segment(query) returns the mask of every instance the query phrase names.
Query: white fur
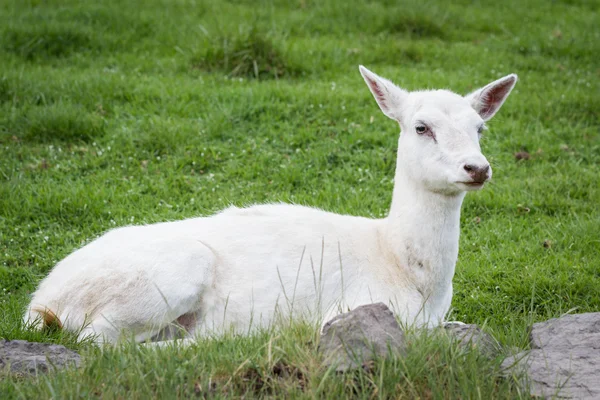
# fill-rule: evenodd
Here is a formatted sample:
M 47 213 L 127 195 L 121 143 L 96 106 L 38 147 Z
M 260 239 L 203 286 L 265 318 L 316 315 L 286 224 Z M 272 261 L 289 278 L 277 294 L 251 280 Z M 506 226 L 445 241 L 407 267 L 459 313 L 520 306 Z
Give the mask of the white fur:
M 477 128 L 496 112 L 516 82 L 516 75 L 509 75 L 466 97 L 442 90 L 409 93 L 360 66 L 361 73 L 385 114 L 399 122 L 401 130 L 392 204 L 388 218 L 374 219 L 341 215 L 296 205 L 268 204 L 241 209 L 232 207 L 212 216 L 144 226 L 132 226 L 115 229 L 73 253 L 57 264 L 35 293 L 24 317 L 25 321 L 42 326 L 41 317 L 47 309 L 58 317 L 64 329 L 80 331 L 80 337 L 97 334 L 99 341 L 115 342 L 123 333 L 132 334 L 140 341 L 150 339 L 176 321 L 183 325 L 188 337 L 231 328 L 241 333 L 270 324 L 277 318 L 305 317 L 328 318 L 337 313 L 363 304 L 382 301 L 390 305 L 406 324 L 438 325 L 449 310 L 452 296 L 452 282 L 458 251 L 460 209 L 466 191 L 478 189 L 483 185 L 469 186 L 471 178 L 464 165 L 489 165 L 480 150 Z M 423 123 L 430 127 L 431 136 L 417 134 L 414 127 Z

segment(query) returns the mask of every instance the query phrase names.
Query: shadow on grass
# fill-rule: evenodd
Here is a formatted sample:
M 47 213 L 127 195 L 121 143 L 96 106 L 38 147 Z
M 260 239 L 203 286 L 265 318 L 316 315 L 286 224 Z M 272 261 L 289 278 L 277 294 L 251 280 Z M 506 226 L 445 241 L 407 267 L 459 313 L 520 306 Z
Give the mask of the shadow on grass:
M 289 58 L 284 50 L 266 34 L 253 30 L 234 36 L 226 36 L 214 38 L 207 38 L 201 51 L 192 58 L 192 67 L 209 72 L 222 72 L 231 77 L 242 77 L 261 80 L 298 76 L 302 74 L 303 69 Z
M 88 112 L 80 107 L 78 107 L 68 104 L 54 104 L 47 106 L 38 106 L 32 107 L 25 111 L 21 116 L 16 118 L 11 129 L 14 135 L 24 140 L 34 142 L 71 141 L 77 140 L 88 141 L 103 135 L 105 128 L 103 119 L 99 116 Z
M 13 89 L 10 84 L 8 79 L 6 77 L 2 77 L 1 79 L 0 77 L 0 104 L 11 101 L 14 97 L 14 93 Z
M 422 14 L 410 13 L 406 15 L 394 13 L 387 17 L 384 23 L 380 28 L 382 32 L 388 32 L 394 34 L 398 34 L 405 35 L 412 38 L 432 38 L 445 39 L 447 35 L 443 25 L 443 20 L 429 14 Z
M 45 25 L 28 25 L 30 26 L 9 29 L 5 33 L 2 42 L 2 46 L 6 52 L 15 54 L 29 61 L 43 59 L 50 59 L 67 57 L 74 53 L 88 50 L 98 48 L 99 44 L 94 42 L 90 34 L 81 29 L 67 26 Z

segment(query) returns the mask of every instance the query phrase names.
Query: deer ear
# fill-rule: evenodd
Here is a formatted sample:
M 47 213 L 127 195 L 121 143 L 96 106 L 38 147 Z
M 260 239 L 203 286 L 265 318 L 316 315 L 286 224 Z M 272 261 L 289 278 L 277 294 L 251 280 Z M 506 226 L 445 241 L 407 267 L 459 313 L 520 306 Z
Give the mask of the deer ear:
M 377 75 L 360 64 L 359 69 L 361 74 L 383 113 L 390 118 L 399 121 L 401 112 L 402 104 L 409 93 L 400 88 L 388 80 Z
M 517 74 L 510 74 L 487 85 L 486 86 L 475 91 L 465 97 L 470 103 L 473 108 L 480 116 L 480 117 L 486 121 L 492 118 L 500 108 L 517 82 Z

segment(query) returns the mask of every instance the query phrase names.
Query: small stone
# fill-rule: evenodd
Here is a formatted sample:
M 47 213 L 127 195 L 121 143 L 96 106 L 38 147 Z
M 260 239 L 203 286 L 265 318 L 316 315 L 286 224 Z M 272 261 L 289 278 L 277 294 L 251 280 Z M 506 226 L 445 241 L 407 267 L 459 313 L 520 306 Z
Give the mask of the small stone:
M 61 345 L 32 342 L 21 340 L 0 340 L 0 370 L 8 369 L 12 373 L 28 375 L 35 375 L 39 373 L 45 373 L 51 370 L 62 369 L 71 366 L 80 367 L 80 354 Z
M 377 303 L 358 307 L 352 311 L 337 316 L 324 325 L 319 346 L 319 351 L 323 356 L 325 366 L 335 365 L 338 372 L 370 365 L 375 358 L 386 358 L 390 353 L 403 354 L 406 348 L 405 336 L 391 310 L 384 303 Z
M 500 354 L 502 348 L 495 338 L 483 331 L 476 324 L 466 324 L 454 322 L 449 322 L 444 324 L 445 331 L 454 339 L 458 341 L 460 347 L 464 349 L 476 349 L 482 354 L 490 358 L 494 358 Z

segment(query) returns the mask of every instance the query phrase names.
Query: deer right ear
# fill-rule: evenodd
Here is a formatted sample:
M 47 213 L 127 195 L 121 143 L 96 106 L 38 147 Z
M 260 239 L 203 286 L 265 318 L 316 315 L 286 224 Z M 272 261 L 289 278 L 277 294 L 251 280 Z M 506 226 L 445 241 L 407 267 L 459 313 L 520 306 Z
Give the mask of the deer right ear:
M 402 104 L 409 93 L 394 84 L 390 81 L 377 75 L 360 64 L 359 69 L 364 79 L 383 113 L 388 117 L 397 121 L 401 120 L 400 119 Z

